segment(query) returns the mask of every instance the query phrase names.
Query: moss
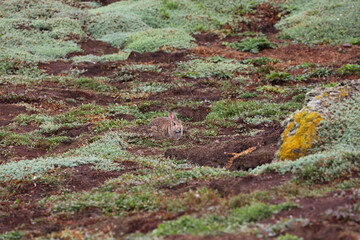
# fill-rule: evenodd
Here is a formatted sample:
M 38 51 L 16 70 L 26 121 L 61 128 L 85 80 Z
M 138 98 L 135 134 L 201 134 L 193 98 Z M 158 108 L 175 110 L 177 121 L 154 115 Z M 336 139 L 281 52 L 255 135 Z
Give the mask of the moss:
M 314 112 L 309 112 L 306 110 L 302 110 L 302 111 L 294 115 L 294 121 L 289 124 L 285 130 L 283 136 L 283 143 L 280 150 L 279 155 L 280 159 L 283 160 L 287 159 L 290 160 L 295 160 L 300 157 L 307 155 L 308 149 L 312 147 L 314 141 L 318 139 L 318 136 L 316 132 L 316 128 L 319 124 L 322 119 L 321 114 Z M 294 135 L 293 133 L 295 126 L 299 126 Z

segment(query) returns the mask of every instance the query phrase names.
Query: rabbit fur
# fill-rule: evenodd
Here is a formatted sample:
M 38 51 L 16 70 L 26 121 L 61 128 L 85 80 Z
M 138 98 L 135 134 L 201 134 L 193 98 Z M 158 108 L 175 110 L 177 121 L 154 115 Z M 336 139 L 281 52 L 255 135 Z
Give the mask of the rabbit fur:
M 154 119 L 148 124 L 147 129 L 148 133 L 155 138 L 161 139 L 168 138 L 178 139 L 182 137 L 183 133 L 183 126 L 181 121 L 177 119 L 176 114 L 175 112 L 170 112 L 169 110 L 168 115 L 168 117 L 159 117 Z

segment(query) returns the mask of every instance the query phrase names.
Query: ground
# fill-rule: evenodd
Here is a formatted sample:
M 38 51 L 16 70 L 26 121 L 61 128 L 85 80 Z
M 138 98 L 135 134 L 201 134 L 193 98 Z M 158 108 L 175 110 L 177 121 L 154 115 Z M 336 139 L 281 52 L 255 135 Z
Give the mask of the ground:
M 204 33 L 193 35 L 198 46 L 190 49 L 179 49 L 169 52 L 161 50 L 143 54 L 132 52 L 126 61 L 90 62 L 55 61 L 38 63 L 38 67 L 47 76 L 54 76 L 30 84 L 14 83 L 0 84 L 0 126 L 4 135 L 0 135 L 0 165 L 8 163 L 66 154 L 96 141 L 109 131 L 123 131 L 128 132 L 126 152 L 137 157 L 160 157 L 172 162 L 192 166 L 208 166 L 240 173 L 266 163 L 272 162 L 279 148 L 278 144 L 284 129 L 281 123 L 290 113 L 302 107 L 304 93 L 316 86 L 330 85 L 345 80 L 342 76 L 330 73 L 345 64 L 360 64 L 360 45 L 307 45 L 278 39 L 274 24 L 279 20 L 276 9 L 262 4 L 258 12 L 264 18 L 260 25 L 247 25 L 249 31 L 260 30 L 276 45 L 276 49 L 266 49 L 256 53 L 238 51 L 223 45 L 223 41 L 232 42 L 245 38 L 240 36 L 232 36 L 221 40 L 216 34 Z M 58 166 L 45 172 L 37 179 L 35 173 L 26 178 L 1 180 L 0 209 L 0 234 L 17 230 L 24 232 L 24 238 L 49 237 L 64 239 L 83 239 L 86 233 L 110 235 L 118 239 L 138 233 L 147 234 L 158 228 L 159 224 L 191 214 L 201 216 L 215 207 L 221 208 L 234 202 L 237 196 L 247 204 L 245 197 L 253 198 L 269 204 L 278 204 L 291 199 L 298 207 L 278 212 L 267 219 L 257 220 L 254 224 L 263 224 L 263 229 L 256 233 L 249 231 L 245 233 L 234 232 L 197 236 L 190 234 L 169 234 L 165 239 L 257 239 L 264 235 L 274 239 L 280 235 L 290 234 L 307 239 L 359 239 L 359 211 L 352 217 L 335 213 L 339 210 L 359 203 L 359 175 L 355 174 L 331 183 L 320 183 L 308 186 L 292 180 L 295 173 L 282 174 L 271 172 L 258 175 L 193 178 L 167 185 L 165 181 L 151 187 L 173 199 L 206 189 L 217 194 L 215 202 L 190 202 L 188 207 L 178 211 L 170 211 L 166 204 L 156 208 L 134 208 L 120 213 L 97 206 L 84 207 L 74 211 L 55 211 L 51 203 L 39 204 L 42 199 L 67 194 L 85 193 L 101 187 L 108 181 L 129 174 L 136 176 L 145 175 L 150 166 L 120 157 L 113 161 L 122 168 L 112 171 L 92 168 L 94 164 L 85 164 L 73 167 Z M 220 56 L 230 60 L 245 61 L 262 57 L 273 58 L 280 61 L 252 67 L 247 73 L 234 71 L 233 76 L 221 78 L 211 77 L 192 77 L 184 73 L 179 77 L 176 73 L 181 62 Z M 223 121 L 209 118 L 215 104 L 220 101 L 224 104 L 241 104 L 248 101 L 265 102 L 270 101 L 279 105 L 283 114 L 268 113 L 266 121 L 249 121 L 250 115 L 241 115 L 234 119 L 230 117 Z M 144 135 L 146 125 L 154 116 L 165 114 L 167 110 L 176 111 L 185 128 L 184 136 L 178 140 L 156 140 Z M 272 71 L 287 72 L 294 76 L 303 74 L 309 70 L 296 67 L 303 64 L 325 70 L 323 74 L 311 75 L 304 81 L 295 81 L 263 82 L 264 77 Z M 84 52 L 70 53 L 67 58 L 88 54 L 99 55 L 117 53 L 118 49 L 106 43 L 89 38 L 78 43 Z M 267 227 L 288 219 L 306 219 L 306 221 L 293 223 L 272 235 L 266 232 Z M 62 126 L 55 129 L 45 128 L 41 119 L 36 120 L 25 118 L 36 114 L 44 116 Z M 107 109 L 109 105 L 136 108 L 136 112 L 121 112 Z M 160 70 L 142 71 L 145 65 L 156 65 Z M 345 182 L 354 187 L 342 190 L 336 186 Z M 142 64 L 138 69 L 124 70 L 124 66 Z M 60 78 L 71 74 L 72 79 L 64 81 Z M 100 1 L 104 6 L 116 1 Z M 356 74 L 350 75 L 346 79 L 357 79 Z M 288 108 L 281 103 L 295 104 Z M 110 82 L 97 77 L 109 77 Z M 249 151 L 240 157 L 235 154 Z M 239 208 L 245 203 L 234 203 Z M 270 195 L 260 197 L 261 192 Z M 236 76 L 241 80 L 233 80 Z

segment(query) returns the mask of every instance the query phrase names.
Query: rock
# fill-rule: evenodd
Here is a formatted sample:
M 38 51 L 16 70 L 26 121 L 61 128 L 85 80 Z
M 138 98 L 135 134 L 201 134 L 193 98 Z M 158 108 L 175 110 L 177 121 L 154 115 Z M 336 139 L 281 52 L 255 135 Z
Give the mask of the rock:
M 355 92 L 360 93 L 360 79 L 356 80 L 341 83 L 339 86 L 326 88 L 315 88 L 306 95 L 304 108 L 296 112 L 282 123 L 283 126 L 286 126 L 280 142 L 280 149 L 276 157 L 281 160 L 295 160 L 301 157 L 306 156 L 316 140 L 318 140 L 317 132 L 317 128 L 322 120 L 328 117 L 328 109 L 332 104 L 336 104 L 346 98 L 351 97 Z

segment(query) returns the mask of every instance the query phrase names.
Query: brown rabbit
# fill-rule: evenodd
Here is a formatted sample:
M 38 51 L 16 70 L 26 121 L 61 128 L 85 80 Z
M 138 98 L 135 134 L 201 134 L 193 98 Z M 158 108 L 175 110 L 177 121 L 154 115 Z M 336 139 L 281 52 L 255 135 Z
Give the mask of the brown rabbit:
M 165 138 L 170 138 L 179 139 L 183 134 L 183 126 L 181 121 L 177 119 L 176 114 L 175 112 L 170 112 L 169 110 L 168 115 L 168 117 L 159 117 L 154 119 L 148 124 L 147 129 L 148 133 L 153 136 L 153 137 L 162 139 Z

